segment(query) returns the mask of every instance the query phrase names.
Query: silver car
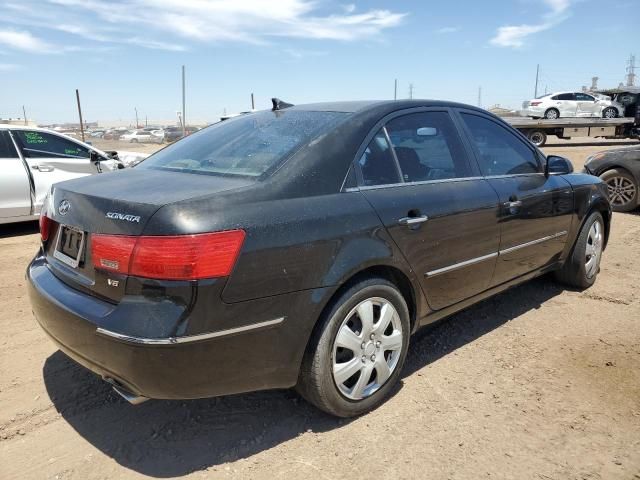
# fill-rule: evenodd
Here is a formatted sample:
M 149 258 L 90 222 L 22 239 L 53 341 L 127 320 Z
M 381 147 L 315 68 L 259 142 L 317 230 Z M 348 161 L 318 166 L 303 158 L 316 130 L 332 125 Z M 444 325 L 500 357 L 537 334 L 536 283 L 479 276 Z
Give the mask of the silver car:
M 523 102 L 522 109 L 519 115 L 536 118 L 557 119 L 563 117 L 587 117 L 614 118 L 624 116 L 625 107 L 603 95 L 596 95 L 580 92 L 558 92 L 539 97 L 535 99 Z
M 33 220 L 37 220 L 46 194 L 54 183 L 83 176 L 117 169 L 121 162 L 87 144 L 50 130 L 38 128 L 0 125 L 0 165 L 2 169 L 0 176 L 0 224 Z

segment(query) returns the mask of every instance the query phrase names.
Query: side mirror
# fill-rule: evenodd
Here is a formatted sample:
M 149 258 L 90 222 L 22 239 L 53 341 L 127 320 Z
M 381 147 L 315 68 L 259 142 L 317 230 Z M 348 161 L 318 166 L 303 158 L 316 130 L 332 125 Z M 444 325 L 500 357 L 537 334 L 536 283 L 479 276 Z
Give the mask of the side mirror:
M 559 156 L 551 155 L 547 157 L 545 167 L 545 176 L 554 175 L 561 175 L 573 173 L 574 169 L 571 161 L 566 158 Z
M 96 163 L 101 161 L 102 159 L 102 157 L 94 150 L 90 150 L 89 153 L 89 157 L 91 162 Z

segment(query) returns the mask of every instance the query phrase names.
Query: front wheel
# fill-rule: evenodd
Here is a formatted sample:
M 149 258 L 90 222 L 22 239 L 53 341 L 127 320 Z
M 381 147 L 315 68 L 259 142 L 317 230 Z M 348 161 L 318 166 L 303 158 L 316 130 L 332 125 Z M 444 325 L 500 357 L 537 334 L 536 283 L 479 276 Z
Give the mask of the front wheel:
M 605 231 L 603 217 L 599 212 L 593 212 L 584 223 L 581 229 L 572 251 L 562 268 L 556 272 L 556 278 L 563 283 L 579 289 L 585 289 L 593 285 L 600 270 L 600 263 L 604 246 Z
M 608 194 L 612 209 L 617 212 L 628 212 L 636 208 L 638 204 L 638 186 L 634 177 L 629 173 L 622 169 L 610 169 L 599 176 L 607 184 Z
M 617 109 L 613 107 L 608 107 L 604 109 L 602 114 L 604 119 L 605 118 L 616 118 L 618 115 Z
M 312 338 L 304 358 L 297 389 L 305 399 L 322 410 L 338 417 L 353 417 L 369 411 L 384 402 L 397 382 L 407 353 L 410 332 L 409 311 L 405 300 L 394 284 L 380 277 L 359 282 L 340 295 L 333 307 L 322 320 Z

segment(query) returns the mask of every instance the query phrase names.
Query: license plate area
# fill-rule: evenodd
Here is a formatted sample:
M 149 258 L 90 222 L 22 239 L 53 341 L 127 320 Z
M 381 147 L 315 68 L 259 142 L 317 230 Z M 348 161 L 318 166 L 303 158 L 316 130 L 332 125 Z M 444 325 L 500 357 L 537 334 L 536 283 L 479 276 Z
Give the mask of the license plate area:
M 55 247 L 53 254 L 55 258 L 68 265 L 74 268 L 78 267 L 85 243 L 85 233 L 82 231 L 76 228 L 64 225 L 60 225 L 57 235 Z

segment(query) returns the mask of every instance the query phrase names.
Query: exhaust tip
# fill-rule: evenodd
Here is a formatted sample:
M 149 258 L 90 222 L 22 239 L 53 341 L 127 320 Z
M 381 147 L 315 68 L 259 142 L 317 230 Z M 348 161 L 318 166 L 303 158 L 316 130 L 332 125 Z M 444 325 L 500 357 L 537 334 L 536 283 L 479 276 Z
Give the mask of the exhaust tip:
M 108 377 L 104 377 L 104 380 L 108 383 L 112 385 L 113 390 L 117 393 L 123 398 L 133 405 L 138 405 L 145 402 L 150 398 L 139 395 L 134 394 L 128 391 L 123 388 L 113 379 Z

